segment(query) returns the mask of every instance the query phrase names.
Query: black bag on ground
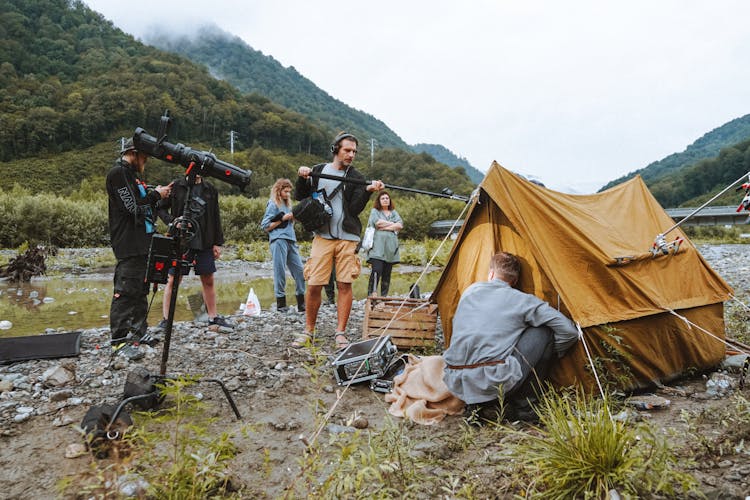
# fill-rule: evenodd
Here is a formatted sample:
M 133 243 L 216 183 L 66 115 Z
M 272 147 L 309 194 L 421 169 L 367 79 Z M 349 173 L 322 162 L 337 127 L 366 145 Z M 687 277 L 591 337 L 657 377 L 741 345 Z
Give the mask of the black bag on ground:
M 125 399 L 138 396 L 144 398 L 135 400 L 131 403 L 143 410 L 149 410 L 154 409 L 159 406 L 163 398 L 156 386 L 159 378 L 151 374 L 144 367 L 137 367 L 129 372 L 126 378 L 123 397 Z
M 125 410 L 120 411 L 116 420 L 111 422 L 112 417 L 116 411 L 117 407 L 113 405 L 103 405 L 91 406 L 82 420 L 81 427 L 84 432 L 87 446 L 92 450 L 97 458 L 107 458 L 114 441 L 122 439 L 122 437 L 127 428 L 131 426 L 133 422 L 129 414 Z

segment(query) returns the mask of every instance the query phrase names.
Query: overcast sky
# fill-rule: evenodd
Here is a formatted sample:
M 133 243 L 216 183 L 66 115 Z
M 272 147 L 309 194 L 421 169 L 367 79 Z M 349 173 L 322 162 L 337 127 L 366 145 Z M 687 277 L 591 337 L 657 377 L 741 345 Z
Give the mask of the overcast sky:
M 607 182 L 684 148 L 707 132 L 750 111 L 750 2 L 743 0 L 618 0 L 468 0 L 394 0 L 333 2 L 328 0 L 83 0 L 117 26 L 138 37 L 153 29 L 189 32 L 202 23 L 213 23 L 287 66 L 292 66 L 333 97 L 378 117 L 408 143 L 439 143 L 469 160 L 477 169 L 485 172 L 493 160 L 510 169 L 542 180 L 550 188 L 570 192 L 592 192 Z

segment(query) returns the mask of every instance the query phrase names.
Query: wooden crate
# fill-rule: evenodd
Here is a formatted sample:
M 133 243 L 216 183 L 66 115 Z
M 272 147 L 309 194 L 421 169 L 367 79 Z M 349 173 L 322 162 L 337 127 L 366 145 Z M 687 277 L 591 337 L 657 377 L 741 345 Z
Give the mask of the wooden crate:
M 363 339 L 367 339 L 380 336 L 381 334 L 390 335 L 393 344 L 402 349 L 412 347 L 429 346 L 434 342 L 437 323 L 437 304 L 431 303 L 425 299 L 420 299 L 393 297 L 382 297 L 372 296 L 367 298 L 365 305 L 365 314 L 363 326 Z

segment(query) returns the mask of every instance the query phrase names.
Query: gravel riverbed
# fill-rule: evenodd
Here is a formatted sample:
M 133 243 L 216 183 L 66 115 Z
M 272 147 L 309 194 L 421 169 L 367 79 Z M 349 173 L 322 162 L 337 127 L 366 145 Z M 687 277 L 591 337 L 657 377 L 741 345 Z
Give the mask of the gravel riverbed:
M 245 489 L 247 498 L 276 497 L 282 494 L 301 450 L 299 435 L 310 431 L 314 421 L 310 401 L 317 398 L 329 406 L 336 398 L 337 387 L 328 367 L 320 367 L 317 374 L 308 368 L 315 361 L 309 351 L 290 348 L 293 337 L 303 329 L 304 317 L 292 307 L 289 312 L 264 311 L 259 317 L 233 316 L 235 328 L 214 330 L 203 324 L 184 322 L 174 324 L 168 361 L 168 374 L 190 373 L 223 380 L 246 421 L 268 430 L 241 441 L 242 452 L 233 463 L 237 483 Z M 74 358 L 26 361 L 0 367 L 0 498 L 56 498 L 55 484 L 64 476 L 77 473 L 88 467 L 86 457 L 65 459 L 66 448 L 81 441 L 75 428 L 89 407 L 104 403 L 115 404 L 121 399 L 126 374 L 136 366 L 158 373 L 163 351 L 162 342 L 152 347 L 142 346 L 146 356 L 135 363 L 112 355 L 108 346 L 109 332 L 107 328 L 82 330 L 80 355 Z M 707 261 L 734 288 L 736 297 L 747 297 L 750 286 L 750 245 L 700 245 L 699 249 Z M 355 410 L 375 425 L 384 419 L 385 407 L 381 395 L 363 387 L 353 387 L 332 415 L 331 422 L 342 425 Z M 200 387 L 212 413 L 229 427 L 240 426 L 220 390 Z M 335 306 L 323 305 L 319 319 L 319 349 L 332 355 L 336 312 Z M 237 260 L 219 261 L 219 274 L 255 273 L 259 276 L 271 275 L 270 263 L 248 263 Z M 78 264 L 84 260 L 96 261 L 95 250 L 63 250 L 73 264 L 58 264 L 52 272 L 64 272 L 71 277 L 90 271 Z M 349 324 L 350 335 L 361 336 L 365 301 L 355 301 Z M 730 467 L 737 478 L 737 490 L 728 490 L 730 499 L 739 491 L 750 488 L 750 467 Z M 261 484 L 256 484 L 261 448 L 274 468 Z M 438 432 L 461 432 L 458 423 L 452 422 L 440 428 Z M 312 381 L 321 375 L 327 382 L 317 386 Z M 433 441 L 424 434 L 420 437 L 427 443 Z M 706 488 L 715 488 L 707 478 Z

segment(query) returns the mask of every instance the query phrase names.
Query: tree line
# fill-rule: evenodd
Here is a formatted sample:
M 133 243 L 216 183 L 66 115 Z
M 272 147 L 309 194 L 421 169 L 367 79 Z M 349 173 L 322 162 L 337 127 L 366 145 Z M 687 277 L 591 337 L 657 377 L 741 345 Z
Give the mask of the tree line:
M 647 184 L 658 201 L 665 207 L 695 207 L 700 206 L 750 170 L 750 140 L 746 140 L 729 147 L 725 148 L 714 158 L 701 160 L 668 176 Z M 737 205 L 742 198 L 733 188 L 715 201 L 711 205 Z
M 239 131 L 246 148 L 254 145 L 291 152 L 323 153 L 327 149 L 330 133 L 300 115 L 257 95 L 245 96 L 229 84 L 213 78 L 206 68 L 181 57 L 142 44 L 124 33 L 79 1 L 53 0 L 1 0 L 3 19 L 0 27 L 0 160 L 4 161 L 46 153 L 56 153 L 93 145 L 125 133 L 128 128 L 155 123 L 166 108 L 180 118 L 177 132 L 183 141 L 201 141 L 212 146 L 226 146 L 229 130 Z
M 67 194 L 77 189 L 81 180 L 101 181 L 117 155 L 121 138 L 132 136 L 135 127 L 142 127 L 155 136 L 160 117 L 166 108 L 174 118 L 169 142 L 181 142 L 199 150 L 212 150 L 219 158 L 254 172 L 246 197 L 265 196 L 276 178 L 295 176 L 298 165 L 309 165 L 330 159 L 329 145 L 334 133 L 326 127 L 257 94 L 243 95 L 238 89 L 211 76 L 207 68 L 178 55 L 141 44 L 79 1 L 57 0 L 0 0 L 3 19 L 0 30 L 0 161 L 4 162 L 5 186 L 18 182 L 33 193 Z M 373 165 L 365 143 L 357 165 L 368 175 L 401 186 L 417 181 L 420 189 L 438 190 L 448 186 L 458 193 L 468 194 L 474 187 L 469 178 L 421 154 L 377 150 L 378 162 Z M 148 166 L 148 182 L 158 184 L 179 177 L 182 167 L 153 161 Z M 228 149 L 230 131 L 238 132 L 234 155 Z M 228 186 L 218 186 L 226 193 L 232 192 Z
M 33 193 L 17 184 L 8 190 L 0 189 L 0 218 L 3 222 L 3 230 L 0 234 L 0 248 L 17 248 L 25 244 L 32 246 L 38 244 L 67 248 L 109 246 L 107 195 L 98 184 L 86 179 L 75 191 L 64 197 L 54 193 Z M 220 210 L 225 238 L 231 244 L 267 241 L 268 235 L 259 227 L 269 196 L 252 198 L 234 194 L 220 196 Z M 463 203 L 457 201 L 421 196 L 401 197 L 398 192 L 392 191 L 394 202 L 405 223 L 404 230 L 399 234 L 400 238 L 422 240 L 429 236 L 430 226 L 433 221 L 443 219 L 455 219 L 465 207 Z M 311 234 L 304 231 L 300 224 L 294 224 L 299 241 L 311 240 Z M 367 209 L 360 214 L 361 222 L 366 225 L 374 195 Z M 160 222 L 159 229 L 163 231 L 167 228 Z

